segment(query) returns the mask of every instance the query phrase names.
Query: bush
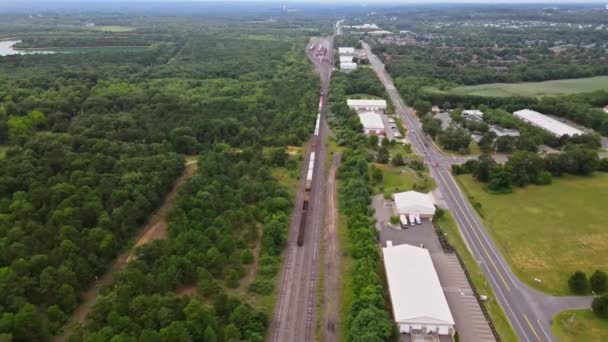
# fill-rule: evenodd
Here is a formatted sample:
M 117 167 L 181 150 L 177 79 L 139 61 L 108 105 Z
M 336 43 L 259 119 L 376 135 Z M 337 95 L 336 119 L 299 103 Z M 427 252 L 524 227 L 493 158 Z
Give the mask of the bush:
M 598 270 L 596 270 L 592 275 L 589 280 L 590 285 L 591 289 L 592 290 L 596 293 L 602 293 L 606 290 L 608 278 L 605 272 Z
M 393 224 L 399 224 L 400 220 L 399 216 L 396 216 L 394 215 L 390 217 L 390 223 Z
M 602 296 L 594 298 L 594 299 L 592 303 L 592 310 L 595 315 L 600 318 L 604 319 L 608 319 L 608 295 L 602 295 Z
M 608 158 L 602 158 L 599 163 L 598 170 L 604 172 L 608 172 Z
M 576 271 L 570 278 L 568 282 L 569 287 L 570 291 L 576 294 L 584 294 L 588 291 L 589 285 L 587 277 L 584 273 L 580 271 Z
M 535 181 L 536 184 L 539 185 L 548 185 L 552 183 L 552 176 L 550 172 L 546 171 L 543 171 L 539 173 Z

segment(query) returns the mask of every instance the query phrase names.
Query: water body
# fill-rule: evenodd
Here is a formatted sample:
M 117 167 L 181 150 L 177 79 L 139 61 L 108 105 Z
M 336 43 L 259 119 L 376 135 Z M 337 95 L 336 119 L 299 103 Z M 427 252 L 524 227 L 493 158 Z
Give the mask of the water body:
M 14 44 L 21 42 L 20 40 L 13 40 L 9 41 L 0 41 L 0 56 L 16 55 L 33 54 L 50 54 L 57 53 L 53 51 L 39 50 L 17 50 L 13 48 Z

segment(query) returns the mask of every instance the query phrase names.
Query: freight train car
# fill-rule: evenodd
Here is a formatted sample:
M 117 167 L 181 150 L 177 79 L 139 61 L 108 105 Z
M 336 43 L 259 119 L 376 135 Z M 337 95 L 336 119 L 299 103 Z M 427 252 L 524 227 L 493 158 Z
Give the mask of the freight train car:
M 307 174 L 306 179 L 305 189 L 308 193 L 311 190 L 313 177 L 314 172 L 315 158 L 315 152 L 311 152 L 310 154 L 310 158 L 308 166 Z
M 300 224 L 297 237 L 297 244 L 298 246 L 302 246 L 304 242 L 307 218 L 308 206 L 308 199 L 305 199 L 303 203 L 302 213 L 301 218 Z

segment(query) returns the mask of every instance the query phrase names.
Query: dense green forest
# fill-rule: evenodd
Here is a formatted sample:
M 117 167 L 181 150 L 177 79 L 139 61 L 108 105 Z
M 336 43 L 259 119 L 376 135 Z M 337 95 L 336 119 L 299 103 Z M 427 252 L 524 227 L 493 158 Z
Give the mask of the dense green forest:
M 110 336 L 146 340 L 262 340 L 267 322 L 266 313 L 220 291 L 225 284 L 237 284 L 250 257 L 241 253 L 262 238 L 262 261 L 253 293 L 272 293 L 272 277 L 277 269 L 291 203 L 286 191 L 270 177 L 269 168 L 285 158 L 260 157 L 263 147 L 273 147 L 279 154 L 287 144 L 299 145 L 309 136 L 315 118 L 318 82 L 304 54 L 305 31 L 291 28 L 274 38 L 234 26 L 224 34 L 218 24 L 194 20 L 181 31 L 170 25 L 160 25 L 159 30 L 139 28 L 158 38 L 149 48 L 131 52 L 96 52 L 77 54 L 31 55 L 0 57 L 0 138 L 7 151 L 0 172 L 0 335 L 19 341 L 44 341 L 56 334 L 79 302 L 79 293 L 102 272 L 154 210 L 184 167 L 184 155 L 200 154 L 200 169 L 180 194 L 170 221 L 170 239 L 146 246 L 99 301 L 79 335 L 90 341 L 110 340 Z M 176 296 L 173 291 L 182 285 L 197 285 L 205 304 Z M 260 30 L 281 31 L 261 24 Z M 146 315 L 155 311 L 156 319 Z

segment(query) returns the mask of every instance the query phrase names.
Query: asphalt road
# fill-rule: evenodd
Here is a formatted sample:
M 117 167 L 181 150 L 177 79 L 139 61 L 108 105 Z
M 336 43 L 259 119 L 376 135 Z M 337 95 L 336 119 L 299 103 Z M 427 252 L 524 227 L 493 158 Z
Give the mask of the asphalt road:
M 495 246 L 479 218 L 457 185 L 450 171 L 449 165 L 454 162 L 451 158 L 439 152 L 430 139 L 423 134 L 420 123 L 403 101 L 382 63 L 370 50 L 369 45 L 363 44 L 371 64 L 384 85 L 394 105 L 396 112 L 403 121 L 408 130 L 408 137 L 415 152 L 424 157 L 431 170 L 432 175 L 445 199 L 450 210 L 458 224 L 464 239 L 476 260 L 480 263 L 482 269 L 488 281 L 491 285 L 510 322 L 520 341 L 557 341 L 556 337 L 552 334 L 551 327 L 552 317 L 559 312 L 567 309 L 584 308 L 589 308 L 592 298 L 588 297 L 557 297 L 546 295 L 529 287 L 517 278 Z
M 304 187 L 308 163 L 311 154 L 306 155 L 303 165 L 300 184 L 291 221 L 288 245 L 284 253 L 284 260 L 273 321 L 271 327 L 269 340 L 278 342 L 289 341 L 312 341 L 315 337 L 317 270 L 319 262 L 320 244 L 319 242 L 325 217 L 324 212 L 326 196 L 325 192 L 326 182 L 324 177 L 326 153 L 325 143 L 328 129 L 325 120 L 325 104 L 321 112 L 321 123 L 317 142 L 312 136 L 309 146 L 315 149 L 316 154 L 312 187 L 310 194 L 305 238 L 302 246 L 297 246 L 296 241 L 299 227 L 303 201 L 305 196 Z M 312 38 L 306 49 L 309 58 L 313 63 L 319 73 L 321 81 L 321 88 L 327 95 L 332 70 L 333 44 L 333 37 L 328 38 Z M 327 50 L 327 54 L 323 56 L 316 56 L 317 49 L 308 50 L 312 44 L 318 47 L 321 43 Z

